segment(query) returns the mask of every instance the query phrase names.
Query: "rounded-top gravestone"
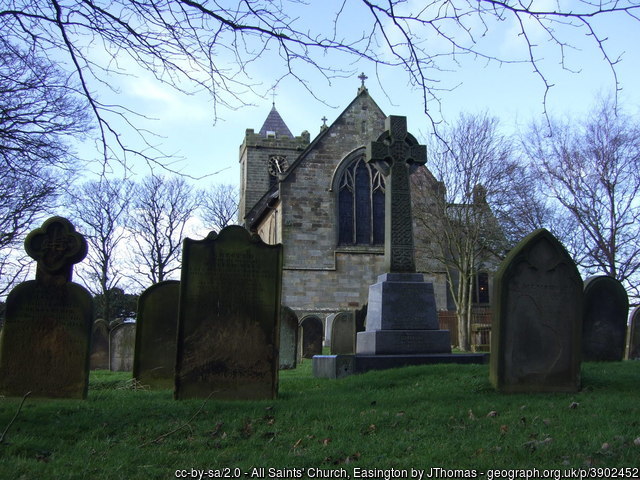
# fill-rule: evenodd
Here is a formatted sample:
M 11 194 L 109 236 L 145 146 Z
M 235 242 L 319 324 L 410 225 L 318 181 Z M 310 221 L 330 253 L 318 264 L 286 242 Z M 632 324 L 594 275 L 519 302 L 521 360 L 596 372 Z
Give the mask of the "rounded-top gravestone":
M 584 288 L 584 302 L 582 336 L 582 361 L 621 361 L 624 357 L 628 311 L 629 306 L 627 293 L 622 284 L 613 277 L 605 276 L 598 276 L 587 279 Z
M 83 236 L 76 232 L 74 227 L 66 218 L 54 217 L 44 222 L 42 226 L 31 232 L 25 240 L 25 251 L 37 261 L 36 280 L 20 283 L 9 293 L 6 303 L 6 319 L 0 340 L 0 394 L 8 396 L 23 396 L 29 392 L 34 396 L 57 398 L 86 398 L 88 387 L 90 342 L 93 317 L 92 297 L 84 288 L 71 282 L 73 265 L 83 259 L 87 252 L 87 245 Z

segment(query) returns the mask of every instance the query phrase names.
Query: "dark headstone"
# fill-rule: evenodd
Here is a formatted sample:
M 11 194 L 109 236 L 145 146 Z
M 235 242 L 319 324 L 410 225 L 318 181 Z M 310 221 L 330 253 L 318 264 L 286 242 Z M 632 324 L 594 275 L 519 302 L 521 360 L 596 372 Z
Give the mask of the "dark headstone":
M 621 361 L 624 357 L 629 303 L 626 291 L 621 283 L 614 278 L 607 276 L 596 276 L 586 280 L 584 286 L 584 298 L 582 336 L 582 361 Z
M 350 354 L 355 353 L 356 345 L 356 331 L 355 320 L 353 312 L 340 312 L 335 316 L 331 333 L 332 337 L 331 342 L 331 355 Z
M 109 370 L 109 327 L 107 322 L 103 319 L 98 319 L 93 324 L 91 340 L 90 361 L 90 366 L 91 370 L 102 369 Z
M 262 399 L 275 398 L 278 390 L 278 368 L 279 328 L 282 264 L 282 245 L 267 245 L 257 236 L 238 226 L 228 226 L 217 235 L 212 231 L 207 238 L 197 241 L 185 238 L 183 249 L 183 264 L 181 277 L 175 386 L 175 399 L 210 397 L 228 399 Z
M 354 311 L 356 327 L 356 332 L 365 331 L 366 327 L 366 321 L 368 306 L 368 304 L 364 304 L 361 308 Z
M 640 359 L 640 307 L 636 307 L 632 312 L 631 317 L 631 321 L 629 331 L 629 337 L 627 354 L 627 358 L 631 360 L 636 360 Z
M 302 358 L 311 358 L 315 355 L 319 355 L 322 353 L 323 335 L 323 327 L 322 320 L 316 316 L 312 315 L 303 318 L 300 324 L 300 328 L 302 331 Z
M 583 283 L 575 264 L 560 242 L 547 230 L 539 229 L 529 235 L 513 248 L 502 263 L 494 279 L 494 306 L 492 328 L 490 374 L 491 382 L 498 390 L 506 392 L 528 392 L 577 391 L 580 387 L 580 360 L 583 293 Z
M 28 392 L 37 397 L 66 398 L 86 398 L 88 387 L 90 340 L 93 318 L 93 308 L 92 297 L 83 287 L 71 282 L 73 264 L 78 263 L 86 256 L 87 246 L 84 237 L 78 233 L 69 221 L 61 217 L 53 217 L 29 234 L 25 241 L 25 251 L 37 261 L 36 280 L 21 283 L 11 291 L 6 302 L 6 319 L 0 342 L 0 394 L 8 396 L 23 396 Z
M 288 307 L 283 306 L 281 310 L 280 335 L 279 364 L 279 369 L 291 369 L 296 368 L 297 360 L 298 334 L 298 318 L 294 311 Z
M 173 389 L 175 374 L 176 346 L 179 293 L 180 281 L 168 280 L 151 286 L 140 295 L 138 302 L 138 310 L 136 320 L 136 327 L 135 350 L 133 366 L 133 377 L 142 384 L 154 389 Z
M 128 323 L 123 322 L 115 326 L 110 332 L 110 356 L 111 360 L 110 367 L 112 371 L 132 372 L 133 366 L 135 347 L 136 327 L 135 323 Z

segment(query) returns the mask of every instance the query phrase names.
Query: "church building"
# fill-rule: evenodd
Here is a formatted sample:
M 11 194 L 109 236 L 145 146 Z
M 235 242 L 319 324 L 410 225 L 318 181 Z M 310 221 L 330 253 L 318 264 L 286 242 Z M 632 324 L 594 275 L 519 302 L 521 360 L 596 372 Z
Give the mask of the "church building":
M 331 313 L 359 308 L 367 303 L 369 286 L 384 272 L 385 186 L 384 177 L 365 160 L 367 146 L 385 131 L 385 114 L 370 95 L 363 82 L 354 99 L 331 125 L 323 125 L 318 135 L 312 140 L 306 130 L 298 136 L 293 135 L 274 106 L 258 132 L 248 129 L 240 149 L 240 218 L 245 227 L 259 234 L 266 243 L 283 243 L 284 249 L 282 304 L 294 310 L 300 318 L 313 314 L 322 318 Z M 443 269 L 416 254 L 417 271 L 425 273 L 425 280 L 433 282 L 438 310 L 448 310 L 446 276 Z M 425 167 L 419 167 L 428 178 L 434 178 Z

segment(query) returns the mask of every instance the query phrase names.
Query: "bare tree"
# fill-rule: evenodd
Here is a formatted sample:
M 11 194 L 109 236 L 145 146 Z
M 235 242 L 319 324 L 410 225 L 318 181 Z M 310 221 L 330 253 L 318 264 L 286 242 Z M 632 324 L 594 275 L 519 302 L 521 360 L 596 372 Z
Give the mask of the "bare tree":
M 183 177 L 167 177 L 159 175 L 151 175 L 143 179 L 135 188 L 131 221 L 131 237 L 134 257 L 131 266 L 138 277 L 133 277 L 142 287 L 168 279 L 172 273 L 180 270 L 180 261 L 181 245 L 188 223 L 195 211 L 196 206 L 192 188 Z
M 562 238 L 576 261 L 589 275 L 598 272 L 614 277 L 623 282 L 636 297 L 639 293 L 640 253 L 640 204 L 637 199 L 640 188 L 640 121 L 617 110 L 613 101 L 608 98 L 602 100 L 583 121 L 552 121 L 550 135 L 546 127 L 534 126 L 524 144 L 532 162 L 538 166 L 551 196 L 560 204 L 576 227 Z
M 126 180 L 100 178 L 99 180 L 84 182 L 69 195 L 72 215 L 78 222 L 89 245 L 87 261 L 83 262 L 79 275 L 83 282 L 99 302 L 98 308 L 102 311 L 102 316 L 108 323 L 112 320 L 114 296 L 124 276 L 120 263 L 122 245 L 126 237 L 128 218 L 133 184 Z
M 417 223 L 419 253 L 436 260 L 435 269 L 443 269 L 446 274 L 450 296 L 455 306 L 458 319 L 458 333 L 461 349 L 468 350 L 470 346 L 471 325 L 475 278 L 481 272 L 492 273 L 509 245 L 498 220 L 500 208 L 509 204 L 508 198 L 512 195 L 514 179 L 520 178 L 522 167 L 513 159 L 511 142 L 498 133 L 498 119 L 482 115 L 461 115 L 456 124 L 444 132 L 444 141 L 433 141 L 428 148 L 428 167 L 433 174 L 414 175 L 413 187 L 418 198 L 417 207 L 414 212 Z
M 206 227 L 210 230 L 214 230 L 218 231 L 229 225 L 237 224 L 239 197 L 238 189 L 235 185 L 217 184 L 210 187 L 199 192 L 198 196 L 198 200 L 200 211 L 200 216 Z
M 88 131 L 87 118 L 80 103 L 75 97 L 69 80 L 60 70 L 47 61 L 27 54 L 0 37 L 0 283 L 0 296 L 22 278 L 25 271 L 25 263 L 20 244 L 29 229 L 48 212 L 53 211 L 58 195 L 74 173 L 76 159 L 70 144 L 72 138 L 80 137 Z
M 387 68 L 405 71 L 405 81 L 421 91 L 428 116 L 438 110 L 426 106 L 455 85 L 441 86 L 445 74 L 458 68 L 463 57 L 504 64 L 530 63 L 547 91 L 553 82 L 547 78 L 550 64 L 560 64 L 568 70 L 577 36 L 581 34 L 601 56 L 617 82 L 615 66 L 620 59 L 618 53 L 610 51 L 605 41 L 609 33 L 597 19 L 601 17 L 637 21 L 640 8 L 636 0 L 573 3 L 559 1 L 550 9 L 535 2 L 514 2 L 502 0 L 437 0 L 420 6 L 401 0 L 337 2 L 330 16 L 333 26 L 314 20 L 318 17 L 309 9 L 318 8 L 326 15 L 327 3 L 320 2 L 316 5 L 301 1 L 265 2 L 258 0 L 240 0 L 224 4 L 194 0 L 90 1 L 81 0 L 37 2 L 29 0 L 8 0 L 0 10 L 0 27 L 3 37 L 28 49 L 35 55 L 46 55 L 68 66 L 81 86 L 79 92 L 89 104 L 102 141 L 105 162 L 114 155 L 126 156 L 135 153 L 150 161 L 158 159 L 151 150 L 132 150 L 116 120 L 131 126 L 135 116 L 125 107 L 102 102 L 94 93 L 98 84 L 109 84 L 109 75 L 129 75 L 128 62 L 132 62 L 162 81 L 182 91 L 204 90 L 210 93 L 216 112 L 219 106 L 232 107 L 244 104 L 250 92 L 262 93 L 287 75 L 295 77 L 312 92 L 305 79 L 314 74 L 326 79 L 354 73 L 337 69 L 336 65 L 352 65 L 359 60 L 367 62 L 379 72 Z M 503 56 L 492 40 L 504 34 L 506 25 L 513 31 L 512 56 Z M 272 77 L 265 88 L 252 81 L 253 74 L 265 72 L 262 58 L 267 56 Z M 540 55 L 542 44 L 555 46 L 555 56 Z M 143 130 L 133 128 L 136 134 L 144 135 Z M 396 84 L 400 81 L 395 74 L 392 81 Z M 361 23 L 354 27 L 354 17 Z

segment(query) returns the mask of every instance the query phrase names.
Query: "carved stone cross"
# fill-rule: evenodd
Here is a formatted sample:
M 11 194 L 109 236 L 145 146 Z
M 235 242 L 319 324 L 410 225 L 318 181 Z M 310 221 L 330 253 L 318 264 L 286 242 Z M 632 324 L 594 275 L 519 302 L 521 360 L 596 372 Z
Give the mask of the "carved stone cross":
M 415 265 L 409 175 L 412 166 L 426 164 L 426 146 L 418 144 L 415 138 L 407 132 L 407 122 L 406 117 L 396 116 L 388 116 L 385 125 L 386 130 L 378 139 L 370 144 L 367 149 L 367 162 L 373 164 L 382 174 L 385 178 L 385 266 L 389 273 L 416 273 Z
M 50 285 L 60 285 L 71 281 L 73 265 L 83 260 L 87 254 L 87 244 L 85 238 L 75 230 L 74 226 L 66 219 L 62 217 L 53 217 L 44 222 L 42 226 L 29 233 L 25 240 L 25 251 L 37 262 L 36 281 Z

